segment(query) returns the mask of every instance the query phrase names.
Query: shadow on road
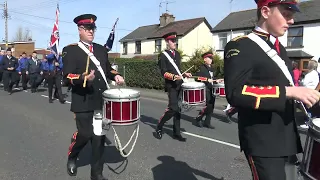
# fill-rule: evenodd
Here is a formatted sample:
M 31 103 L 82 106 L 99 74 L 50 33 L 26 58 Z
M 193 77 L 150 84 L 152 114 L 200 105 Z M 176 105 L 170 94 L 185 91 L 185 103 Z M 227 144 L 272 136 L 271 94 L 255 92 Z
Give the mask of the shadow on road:
M 128 162 L 127 158 L 122 157 L 119 152 L 115 146 L 106 146 L 104 152 L 104 163 L 108 163 L 107 165 L 109 169 L 113 172 L 117 174 L 120 174 L 126 169 Z M 77 166 L 80 167 L 86 166 L 91 164 L 91 155 L 92 157 L 91 145 L 89 142 L 82 150 L 79 155 L 77 163 Z M 117 166 L 119 167 L 113 168 L 108 165 L 109 164 L 117 164 L 115 163 L 119 163 L 121 164 Z M 118 173 L 120 166 L 122 170 L 119 172 Z
M 152 168 L 153 175 L 153 179 L 156 180 L 169 180 L 173 179 L 190 180 L 197 180 L 197 179 L 196 175 L 207 179 L 214 180 L 222 180 L 225 178 L 217 178 L 207 173 L 193 168 L 189 166 L 186 162 L 178 161 L 175 160 L 174 157 L 168 156 L 159 156 L 157 159 L 162 163 Z

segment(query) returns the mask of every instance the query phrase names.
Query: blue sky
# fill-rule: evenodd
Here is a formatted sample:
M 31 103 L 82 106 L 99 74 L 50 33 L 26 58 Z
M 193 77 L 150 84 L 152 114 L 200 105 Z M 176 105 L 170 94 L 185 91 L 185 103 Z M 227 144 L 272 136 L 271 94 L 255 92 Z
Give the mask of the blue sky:
M 60 20 L 59 24 L 60 36 L 60 50 L 67 45 L 78 41 L 78 37 L 76 25 L 73 22 L 74 17 L 86 13 L 90 13 L 95 14 L 98 18 L 96 23 L 98 27 L 95 40 L 96 43 L 104 44 L 108 37 L 115 20 L 119 17 L 116 33 L 115 42 L 112 51 L 119 51 L 120 47 L 118 40 L 140 26 L 155 24 L 159 23 L 159 3 L 164 0 L 85 0 L 61 0 L 57 1 L 47 0 L 8 0 L 8 8 L 10 17 L 9 24 L 9 41 L 13 38 L 18 27 L 28 28 L 32 32 L 32 36 L 36 43 L 36 48 L 46 48 L 53 26 L 55 15 L 56 5 L 59 1 L 60 9 Z M 176 20 L 180 20 L 201 17 L 205 17 L 211 25 L 213 27 L 226 16 L 230 13 L 230 0 L 169 0 L 168 8 L 169 12 L 175 16 Z M 255 8 L 256 6 L 254 0 L 233 0 L 232 5 L 232 11 L 236 11 Z M 4 39 L 4 19 L 0 19 L 0 40 Z M 164 13 L 166 4 L 164 3 L 161 8 L 160 13 Z M 0 0 L 1 4 L 4 0 Z

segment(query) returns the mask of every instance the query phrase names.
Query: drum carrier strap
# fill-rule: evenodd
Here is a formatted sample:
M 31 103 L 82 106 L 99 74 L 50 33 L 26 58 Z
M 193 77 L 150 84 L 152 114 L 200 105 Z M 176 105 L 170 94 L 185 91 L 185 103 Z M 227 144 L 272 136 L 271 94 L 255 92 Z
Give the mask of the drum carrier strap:
M 119 151 L 122 157 L 127 157 L 130 155 L 134 148 L 137 140 L 138 138 L 139 130 L 139 126 L 138 122 L 127 144 L 123 147 L 115 129 L 114 128 L 111 123 L 113 123 L 111 122 L 107 125 L 110 125 L 111 124 L 111 126 L 114 132 L 114 138 L 116 147 Z M 78 46 L 88 55 L 93 63 L 94 63 L 98 70 L 101 74 L 106 84 L 108 90 L 111 87 L 109 86 L 107 81 L 106 76 L 100 64 L 100 63 L 94 55 L 94 54 L 89 51 L 84 45 L 83 43 L 79 42 L 78 41 Z M 136 136 L 132 145 L 132 147 L 128 153 L 126 153 L 124 152 L 125 148 L 129 145 L 133 138 L 133 137 L 136 133 Z M 105 129 L 104 127 L 103 129 Z
M 267 42 L 262 39 L 257 35 L 254 33 L 250 33 L 247 37 L 257 44 L 278 66 L 281 70 L 288 80 L 290 84 L 290 86 L 294 86 L 293 79 L 286 65 L 284 60 L 279 56 L 277 52 L 268 45 Z M 299 101 L 294 101 L 301 107 L 305 114 L 308 118 L 310 120 L 312 119 L 308 113 L 307 112 L 305 107 L 303 103 Z

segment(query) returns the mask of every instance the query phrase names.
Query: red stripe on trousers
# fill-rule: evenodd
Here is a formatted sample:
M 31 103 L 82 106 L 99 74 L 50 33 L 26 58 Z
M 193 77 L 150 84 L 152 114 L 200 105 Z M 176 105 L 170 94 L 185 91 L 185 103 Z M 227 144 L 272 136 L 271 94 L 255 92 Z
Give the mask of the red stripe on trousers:
M 254 162 L 252 158 L 253 157 L 248 155 L 250 167 L 253 175 L 253 180 L 259 180 L 258 173 L 255 166 Z

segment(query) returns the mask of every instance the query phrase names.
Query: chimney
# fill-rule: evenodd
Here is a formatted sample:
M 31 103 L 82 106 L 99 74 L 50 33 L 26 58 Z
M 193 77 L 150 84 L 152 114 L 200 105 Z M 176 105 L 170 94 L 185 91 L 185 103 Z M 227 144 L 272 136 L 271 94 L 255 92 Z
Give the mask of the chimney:
M 165 26 L 172 22 L 174 22 L 175 18 L 174 16 L 167 13 L 163 13 L 160 17 L 160 27 L 164 27 Z

